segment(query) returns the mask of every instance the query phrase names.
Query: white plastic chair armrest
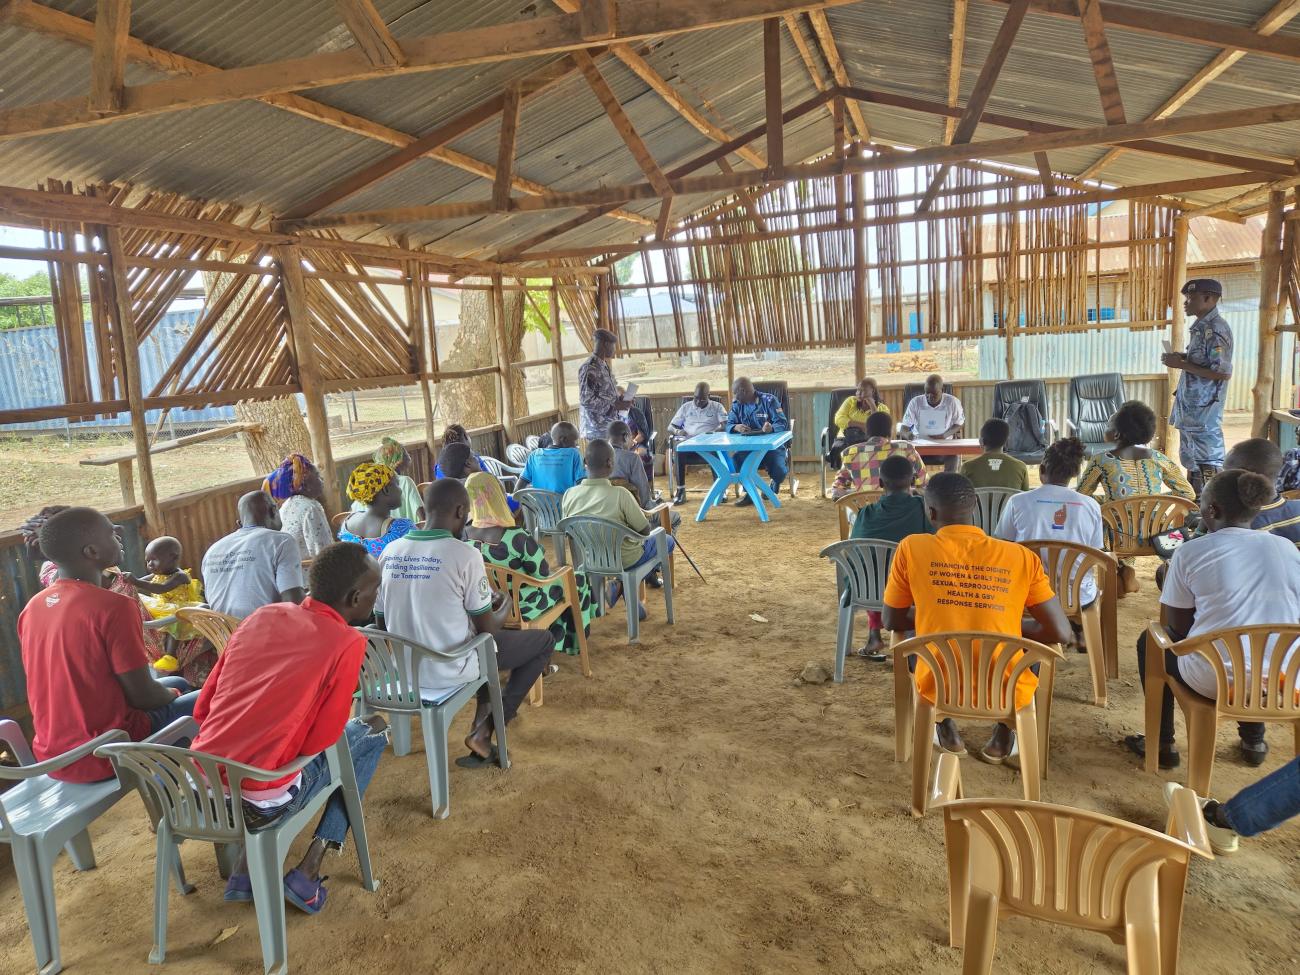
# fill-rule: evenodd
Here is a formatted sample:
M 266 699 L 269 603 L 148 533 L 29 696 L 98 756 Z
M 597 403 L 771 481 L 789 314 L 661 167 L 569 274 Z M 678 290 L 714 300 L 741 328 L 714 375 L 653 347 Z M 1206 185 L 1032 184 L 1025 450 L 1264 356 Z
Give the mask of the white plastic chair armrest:
M 41 762 L 16 768 L 10 767 L 0 767 L 0 779 L 30 779 L 65 767 L 90 755 L 102 745 L 118 742 L 130 741 L 129 735 L 124 730 L 115 729 L 104 733 L 89 741 L 60 755 Z
M 142 624 L 146 630 L 155 630 L 162 629 L 169 625 L 178 621 L 178 618 L 174 615 L 153 619 Z
M 145 741 L 152 744 L 164 744 L 171 745 L 182 739 L 188 739 L 192 741 L 198 733 L 199 729 L 198 723 L 192 716 L 184 716 L 175 720 L 154 734 L 148 737 Z
M 10 719 L 0 719 L 0 741 L 6 745 L 18 761 L 20 766 L 28 766 L 34 764 L 35 760 L 29 744 L 26 739 L 18 723 Z

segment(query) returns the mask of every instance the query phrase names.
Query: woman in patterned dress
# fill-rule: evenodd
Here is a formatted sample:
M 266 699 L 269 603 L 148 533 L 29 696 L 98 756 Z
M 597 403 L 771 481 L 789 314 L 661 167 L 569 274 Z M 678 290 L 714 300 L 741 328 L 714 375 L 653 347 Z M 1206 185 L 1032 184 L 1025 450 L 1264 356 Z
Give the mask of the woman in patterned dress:
M 485 561 L 538 578 L 548 577 L 551 572 L 541 545 L 525 530 L 517 526 L 507 505 L 505 492 L 499 481 L 491 474 L 480 472 L 470 475 L 466 482 L 471 504 L 471 524 L 465 528 L 466 541 L 480 551 Z M 563 584 L 557 581 L 545 587 L 521 586 L 519 591 L 520 615 L 526 622 L 546 613 L 566 595 Z M 565 613 L 551 624 L 550 631 L 555 642 L 554 651 L 576 656 L 579 648 L 571 614 Z M 583 574 L 577 571 L 576 577 L 582 623 L 585 632 L 595 614 L 590 588 Z
M 380 464 L 362 463 L 355 468 L 349 480 L 347 494 L 350 500 L 359 501 L 367 506 L 364 511 L 352 513 L 343 523 L 338 533 L 338 540 L 363 545 L 372 556 L 378 558 L 388 543 L 406 535 L 415 527 L 414 523 L 405 519 L 392 517 L 392 513 L 401 503 L 400 487 L 394 469 Z
M 334 542 L 328 518 L 321 502 L 324 490 L 323 480 L 317 468 L 307 457 L 299 453 L 289 455 L 264 481 L 262 489 L 280 504 L 281 530 L 293 536 L 299 543 L 303 560 L 313 559 L 321 550 Z
M 1194 498 L 1194 492 L 1178 464 L 1160 452 L 1148 446 L 1155 434 L 1157 420 L 1154 411 L 1147 405 L 1138 401 L 1129 401 L 1124 403 L 1110 419 L 1105 437 L 1115 445 L 1108 451 L 1095 455 L 1082 473 L 1077 490 L 1086 495 L 1092 495 L 1100 485 L 1104 494 L 1104 502 L 1136 495 L 1170 493 L 1189 499 Z M 1119 573 L 1121 595 L 1139 591 L 1133 558 L 1120 559 Z

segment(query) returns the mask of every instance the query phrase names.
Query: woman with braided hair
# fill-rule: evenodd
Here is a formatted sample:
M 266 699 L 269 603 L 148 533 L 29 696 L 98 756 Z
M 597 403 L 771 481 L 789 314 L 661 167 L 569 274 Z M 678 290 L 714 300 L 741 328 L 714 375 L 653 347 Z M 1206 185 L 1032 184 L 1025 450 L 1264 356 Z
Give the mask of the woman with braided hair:
M 353 470 L 347 488 L 348 498 L 365 504 L 365 510 L 351 514 L 344 522 L 338 533 L 339 540 L 363 545 L 371 555 L 377 558 L 389 543 L 406 535 L 416 526 L 411 520 L 394 517 L 394 512 L 401 503 L 401 494 L 396 472 L 390 467 L 380 464 L 362 463 Z

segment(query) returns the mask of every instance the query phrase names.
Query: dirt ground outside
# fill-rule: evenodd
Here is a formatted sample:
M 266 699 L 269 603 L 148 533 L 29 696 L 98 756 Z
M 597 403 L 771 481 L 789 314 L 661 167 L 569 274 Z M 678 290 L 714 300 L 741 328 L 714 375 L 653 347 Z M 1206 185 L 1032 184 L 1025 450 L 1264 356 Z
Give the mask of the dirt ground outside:
M 540 710 L 526 709 L 509 730 L 512 770 L 451 771 L 451 818 L 433 821 L 423 755 L 385 756 L 365 801 L 366 821 L 380 889 L 363 892 L 352 850 L 327 861 L 330 900 L 320 917 L 288 916 L 290 955 L 294 971 L 490 972 L 551 973 L 957 973 L 961 954 L 947 946 L 947 885 L 940 816 L 909 817 L 910 766 L 894 763 L 890 666 L 851 660 L 844 685 L 801 685 L 795 676 L 809 660 L 830 665 L 835 639 L 834 573 L 817 552 L 836 537 L 833 505 L 806 488 L 762 526 L 750 509 L 716 508 L 702 525 L 691 520 L 704 483 L 695 480 L 680 537 L 707 577 L 703 583 L 679 560 L 675 626 L 666 626 L 662 600 L 652 592 L 641 645 L 627 647 L 622 609 L 593 626 L 591 680 L 566 656 Z M 195 895 L 171 898 L 167 966 L 149 967 L 154 850 L 138 799 L 130 797 L 92 827 L 99 869 L 80 875 L 61 857 L 55 872 L 64 959 L 70 972 L 260 973 L 261 959 L 252 906 L 224 903 L 210 848 L 188 843 L 182 852 Z M 1158 608 L 1151 563 L 1141 567 L 1143 590 L 1120 603 L 1120 672 L 1105 710 L 1092 706 L 1086 659 L 1070 655 L 1057 681 L 1050 778 L 1043 783 L 1043 799 L 1103 812 L 1159 829 L 1164 821 L 1161 782 L 1184 773 L 1147 775 L 1117 742 L 1143 726 L 1133 643 Z M 1182 972 L 1295 972 L 1300 883 L 1296 822 L 1243 844 L 1239 855 L 1192 866 L 1183 928 Z M 1096 935 L 1013 920 L 1000 924 L 995 971 L 1055 975 L 1124 971 L 1124 949 Z M 1290 735 L 1270 730 L 1273 753 L 1259 771 L 1242 766 L 1227 728 L 1220 733 L 1213 793 L 1223 799 L 1291 758 Z M 14 877 L 0 875 L 0 972 L 31 971 L 32 957 Z M 961 768 L 967 795 L 1018 796 L 1018 773 L 964 758 Z M 982 745 L 984 728 L 967 727 L 967 742 Z

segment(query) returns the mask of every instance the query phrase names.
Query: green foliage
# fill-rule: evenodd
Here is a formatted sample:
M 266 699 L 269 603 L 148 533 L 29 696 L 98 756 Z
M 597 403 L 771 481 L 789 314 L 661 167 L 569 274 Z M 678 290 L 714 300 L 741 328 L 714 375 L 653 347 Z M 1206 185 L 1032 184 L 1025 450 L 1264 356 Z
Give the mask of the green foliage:
M 614 265 L 614 274 L 618 284 L 628 284 L 639 256 L 635 254 L 630 254 L 617 261 Z
M 0 298 L 46 296 L 50 291 L 49 280 L 45 272 L 35 272 L 23 278 L 0 272 Z M 10 329 L 27 325 L 38 325 L 42 323 L 41 310 L 38 306 L 0 306 L 0 329 Z M 52 309 L 47 305 L 44 321 L 53 323 Z
M 529 288 L 527 294 L 531 301 L 525 298 L 523 313 L 523 326 L 525 332 L 539 332 L 548 342 L 551 337 L 550 317 L 551 313 L 549 289 L 537 288 Z

